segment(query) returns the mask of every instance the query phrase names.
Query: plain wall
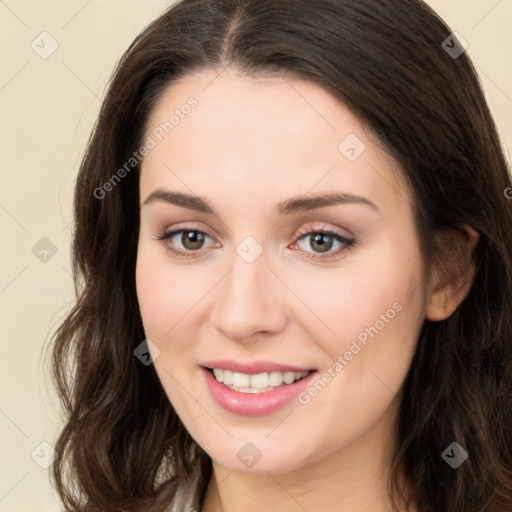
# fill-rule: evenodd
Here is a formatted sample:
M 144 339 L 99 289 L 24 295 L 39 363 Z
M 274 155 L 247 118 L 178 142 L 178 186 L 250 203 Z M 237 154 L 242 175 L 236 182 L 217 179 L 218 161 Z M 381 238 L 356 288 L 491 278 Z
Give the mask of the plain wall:
M 54 444 L 60 420 L 58 403 L 41 357 L 48 333 L 60 320 L 73 301 L 73 287 L 70 272 L 71 211 L 73 187 L 82 153 L 98 112 L 108 79 L 115 63 L 141 29 L 170 3 L 162 0 L 96 0 L 36 1 L 6 0 L 0 3 L 0 42 L 2 50 L 0 73 L 0 124 L 1 158 L 0 218 L 1 236 L 0 267 L 0 305 L 2 332 L 0 403 L 0 512 L 53 512 L 61 509 L 55 493 L 49 484 L 48 471 L 39 465 L 48 460 L 49 446 L 40 443 Z M 469 42 L 468 52 L 480 74 L 488 100 L 506 147 L 512 148 L 512 70 L 508 63 L 512 52 L 512 2 L 506 0 L 429 0 L 431 4 L 453 29 Z M 58 44 L 56 51 L 45 59 L 39 55 L 51 50 L 52 39 L 39 35 L 46 30 Z

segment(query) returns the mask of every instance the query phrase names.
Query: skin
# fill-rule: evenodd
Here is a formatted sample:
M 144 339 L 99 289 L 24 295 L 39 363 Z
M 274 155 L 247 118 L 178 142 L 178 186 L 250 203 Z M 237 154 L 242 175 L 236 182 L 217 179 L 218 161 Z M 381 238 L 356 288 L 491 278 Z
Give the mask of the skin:
M 136 275 L 138 299 L 146 335 L 160 352 L 153 363 L 167 396 L 190 434 L 212 459 L 214 471 L 201 512 L 274 510 L 290 512 L 337 510 L 391 511 L 386 489 L 392 427 L 399 406 L 401 386 L 409 368 L 423 321 L 447 318 L 467 294 L 473 274 L 451 276 L 440 285 L 426 282 L 413 219 L 411 194 L 400 179 L 402 170 L 347 107 L 314 83 L 282 77 L 250 78 L 228 68 L 219 75 L 211 71 L 196 72 L 170 85 L 154 109 L 147 126 L 147 135 L 193 95 L 199 103 L 143 160 L 140 179 L 141 219 Z M 225 411 L 210 397 L 198 365 L 211 359 L 268 360 L 326 372 L 366 327 L 372 326 L 397 302 L 402 308 L 306 406 L 296 399 L 279 411 L 260 417 L 244 417 Z M 291 197 L 336 191 L 358 195 L 373 201 L 378 210 L 363 204 L 340 204 L 284 216 L 275 213 L 275 205 Z M 299 230 L 320 231 L 323 227 L 356 239 L 355 245 L 328 260 L 309 235 L 298 241 Z M 204 198 L 215 208 L 215 215 L 198 212 L 158 200 L 143 204 L 155 189 L 183 192 Z M 162 231 L 181 228 L 207 231 L 203 246 L 184 245 L 181 234 L 165 242 L 156 240 Z M 355 134 L 367 147 L 355 161 L 349 161 L 337 147 L 350 134 Z M 235 252 L 246 236 L 252 236 L 264 251 L 250 264 Z M 261 459 L 249 469 L 238 459 L 237 452 L 250 441 L 261 453 Z M 469 227 L 462 237 L 470 250 L 478 237 Z M 189 259 L 171 254 L 168 247 L 195 253 Z M 333 240 L 330 255 L 344 246 Z

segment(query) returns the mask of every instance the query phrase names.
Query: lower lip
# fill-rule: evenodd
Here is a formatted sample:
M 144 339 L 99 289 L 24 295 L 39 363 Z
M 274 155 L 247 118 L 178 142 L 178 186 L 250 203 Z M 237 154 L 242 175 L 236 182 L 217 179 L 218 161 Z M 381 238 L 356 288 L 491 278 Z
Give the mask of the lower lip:
M 205 376 L 206 384 L 214 400 L 222 407 L 226 410 L 232 413 L 244 416 L 261 416 L 269 414 L 281 408 L 298 396 L 309 384 L 316 372 L 312 372 L 302 379 L 291 384 L 281 386 L 272 390 L 260 393 L 246 393 L 235 391 L 218 382 L 211 372 L 207 368 L 200 368 Z

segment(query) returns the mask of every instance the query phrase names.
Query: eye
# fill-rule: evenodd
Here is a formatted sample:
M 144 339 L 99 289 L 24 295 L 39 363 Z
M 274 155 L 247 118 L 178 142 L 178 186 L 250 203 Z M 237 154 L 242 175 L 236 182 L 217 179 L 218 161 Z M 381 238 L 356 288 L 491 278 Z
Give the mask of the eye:
M 163 231 L 156 239 L 166 244 L 166 249 L 177 256 L 189 258 L 190 257 L 199 257 L 193 253 L 203 249 L 206 238 L 211 238 L 206 232 L 196 229 L 190 228 L 192 229 L 178 229 L 170 231 Z M 183 248 L 183 249 L 173 247 L 179 242 Z
M 297 235 L 298 239 L 289 247 L 295 250 L 298 248 L 307 253 L 310 252 L 302 246 L 308 244 L 303 242 L 309 240 L 309 245 L 313 250 L 313 254 L 305 257 L 320 260 L 325 260 L 337 257 L 342 253 L 351 249 L 355 243 L 355 239 L 346 237 L 340 233 L 327 228 L 322 227 L 316 230 L 304 230 Z M 205 248 L 204 246 L 206 239 L 214 240 L 204 231 L 193 228 L 187 229 L 177 229 L 163 232 L 155 239 L 165 244 L 167 250 L 176 256 L 187 258 L 196 258 L 201 256 L 200 250 Z M 216 247 L 221 246 L 216 241 L 211 246 Z M 337 244 L 340 246 L 334 251 L 331 249 Z M 176 244 L 181 244 L 181 248 L 176 248 Z
M 293 249 L 299 248 L 308 253 L 307 248 L 301 247 L 301 242 L 306 241 L 305 245 L 311 247 L 316 255 L 310 255 L 305 257 L 321 260 L 330 259 L 338 256 L 342 253 L 352 249 L 355 243 L 355 239 L 346 237 L 340 233 L 327 228 L 322 228 L 315 230 L 303 231 L 299 233 L 299 239 L 290 247 Z M 336 251 L 330 252 L 337 243 L 340 246 Z

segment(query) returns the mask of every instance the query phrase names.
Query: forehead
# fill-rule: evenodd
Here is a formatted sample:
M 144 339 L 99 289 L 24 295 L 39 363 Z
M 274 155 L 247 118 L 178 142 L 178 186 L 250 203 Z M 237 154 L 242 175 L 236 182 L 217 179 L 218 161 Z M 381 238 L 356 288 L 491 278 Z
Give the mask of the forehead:
M 249 145 L 265 141 L 267 149 L 278 145 L 284 151 L 295 138 L 307 139 L 314 143 L 322 140 L 337 152 L 337 140 L 341 134 L 340 128 L 346 131 L 362 132 L 359 121 L 348 109 L 325 90 L 314 83 L 283 76 L 253 78 L 227 68 L 219 74 L 212 71 L 201 71 L 184 77 L 169 86 L 153 109 L 148 124 L 148 131 L 169 120 L 173 113 L 183 107 L 191 97 L 197 99 L 197 106 L 172 128 L 172 138 L 177 142 L 180 138 L 180 131 L 184 136 L 188 125 L 201 128 L 199 135 L 203 135 L 203 129 L 208 132 L 208 138 L 194 138 L 199 144 L 215 144 L 215 148 L 244 144 Z
M 252 78 L 228 69 L 218 74 L 212 71 L 203 71 L 185 76 L 168 87 L 152 110 L 146 129 L 146 137 L 154 138 L 155 146 L 143 160 L 141 180 L 141 200 L 155 188 L 164 186 L 203 196 L 220 188 L 238 198 L 240 205 L 271 198 L 274 204 L 288 196 L 316 192 L 337 191 L 370 196 L 376 204 L 399 200 L 404 196 L 403 190 L 398 194 L 400 171 L 398 165 L 379 145 L 376 139 L 346 106 L 317 84 L 284 76 Z

